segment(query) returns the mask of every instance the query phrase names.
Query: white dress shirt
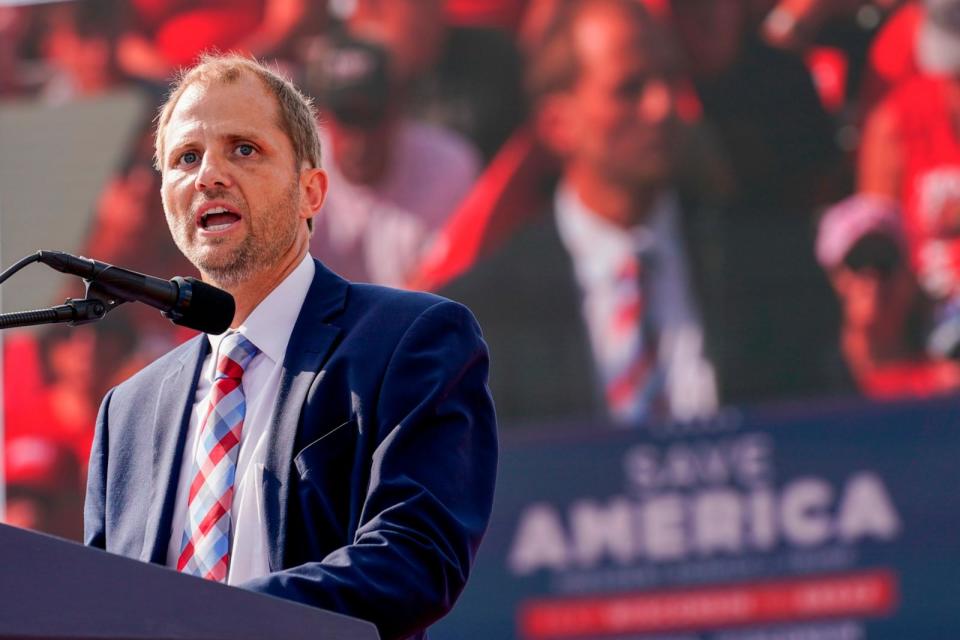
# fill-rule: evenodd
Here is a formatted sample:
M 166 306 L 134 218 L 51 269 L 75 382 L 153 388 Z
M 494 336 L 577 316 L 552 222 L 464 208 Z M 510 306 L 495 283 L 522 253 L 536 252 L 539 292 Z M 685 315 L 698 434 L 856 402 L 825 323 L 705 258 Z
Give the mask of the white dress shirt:
M 271 437 L 272 417 L 278 393 L 283 361 L 292 332 L 315 273 L 314 261 L 308 253 L 301 262 L 251 313 L 238 329 L 259 351 L 243 374 L 242 383 L 246 404 L 246 410 L 236 471 L 236 483 L 231 512 L 231 558 L 226 583 L 237 584 L 269 573 L 266 528 L 263 514 L 262 479 L 265 460 Z M 220 345 L 225 334 L 209 336 L 211 351 L 205 359 L 194 399 L 176 496 L 166 565 L 176 567 L 187 514 L 187 499 L 199 433 L 200 422 L 213 381 Z
M 611 323 L 610 316 L 619 308 L 615 296 L 623 293 L 622 284 L 618 284 L 618 272 L 625 259 L 643 252 L 651 258 L 654 266 L 649 282 L 650 291 L 641 292 L 649 305 L 650 318 L 658 334 L 658 363 L 665 376 L 665 398 L 671 419 L 686 420 L 708 416 L 717 410 L 718 400 L 714 368 L 705 355 L 703 328 L 690 283 L 688 264 L 679 226 L 680 207 L 676 194 L 667 191 L 657 199 L 644 225 L 625 230 L 588 209 L 569 187 L 561 185 L 555 197 L 556 220 L 561 240 L 571 256 L 582 297 L 582 313 L 587 326 L 595 361 L 602 378 L 617 356 L 604 351 L 609 342 L 603 337 Z

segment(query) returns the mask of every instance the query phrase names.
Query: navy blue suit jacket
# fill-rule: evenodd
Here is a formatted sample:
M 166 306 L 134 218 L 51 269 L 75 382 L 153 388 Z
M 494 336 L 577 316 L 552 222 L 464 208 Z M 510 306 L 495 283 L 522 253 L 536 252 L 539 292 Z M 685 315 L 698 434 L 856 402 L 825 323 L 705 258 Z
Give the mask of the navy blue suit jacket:
M 497 456 L 495 416 L 487 384 L 488 354 L 475 319 L 465 307 L 436 296 L 349 283 L 316 262 L 316 273 L 290 340 L 271 428 L 275 430 L 262 481 L 271 574 L 243 585 L 250 589 L 373 621 L 384 639 L 424 636 L 422 630 L 449 610 L 462 589 L 491 511 Z M 198 336 L 153 363 L 106 395 L 100 411 L 90 464 L 85 511 L 85 543 L 126 556 L 164 565 L 187 428 L 200 368 L 209 348 L 205 336 Z

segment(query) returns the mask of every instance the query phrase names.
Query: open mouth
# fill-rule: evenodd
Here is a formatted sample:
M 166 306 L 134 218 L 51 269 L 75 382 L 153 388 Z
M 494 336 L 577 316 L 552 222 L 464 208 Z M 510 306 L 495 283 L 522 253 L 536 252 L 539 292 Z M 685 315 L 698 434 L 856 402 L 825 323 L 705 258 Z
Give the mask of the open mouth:
M 214 207 L 204 212 L 199 219 L 199 226 L 204 230 L 212 232 L 222 231 L 227 229 L 240 220 L 240 216 L 236 213 L 224 207 Z

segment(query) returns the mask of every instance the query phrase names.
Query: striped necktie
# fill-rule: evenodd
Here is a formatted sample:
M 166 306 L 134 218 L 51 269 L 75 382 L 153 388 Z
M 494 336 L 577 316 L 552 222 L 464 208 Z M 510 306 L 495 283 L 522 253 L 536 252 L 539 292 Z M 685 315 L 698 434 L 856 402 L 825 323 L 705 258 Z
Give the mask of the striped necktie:
M 259 350 L 240 333 L 230 332 L 223 338 L 213 383 L 207 398 L 194 457 L 188 500 L 187 517 L 181 541 L 181 551 L 177 564 L 178 571 L 221 582 L 225 582 L 230 560 L 231 508 L 233 500 L 237 461 L 246 406 L 241 380 L 244 371 Z
M 634 425 L 664 413 L 663 373 L 658 364 L 658 338 L 650 307 L 650 291 L 652 256 L 648 252 L 631 256 L 623 262 L 617 274 L 615 307 L 606 330 L 607 351 L 612 355 L 605 374 L 605 392 L 608 408 L 612 417 L 621 424 Z

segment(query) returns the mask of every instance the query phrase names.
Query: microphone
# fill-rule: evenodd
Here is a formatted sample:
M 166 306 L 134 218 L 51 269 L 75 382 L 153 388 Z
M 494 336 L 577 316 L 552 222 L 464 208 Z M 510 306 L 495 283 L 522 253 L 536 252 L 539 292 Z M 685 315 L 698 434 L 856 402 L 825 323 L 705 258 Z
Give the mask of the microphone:
M 165 280 L 118 267 L 102 262 L 57 251 L 38 251 L 38 260 L 58 271 L 79 276 L 89 282 L 95 282 L 100 290 L 122 302 L 138 301 L 161 310 L 173 323 L 206 333 L 217 334 L 224 332 L 229 328 L 235 314 L 235 301 L 229 293 L 191 277 L 186 278 L 176 277 L 171 280 Z

